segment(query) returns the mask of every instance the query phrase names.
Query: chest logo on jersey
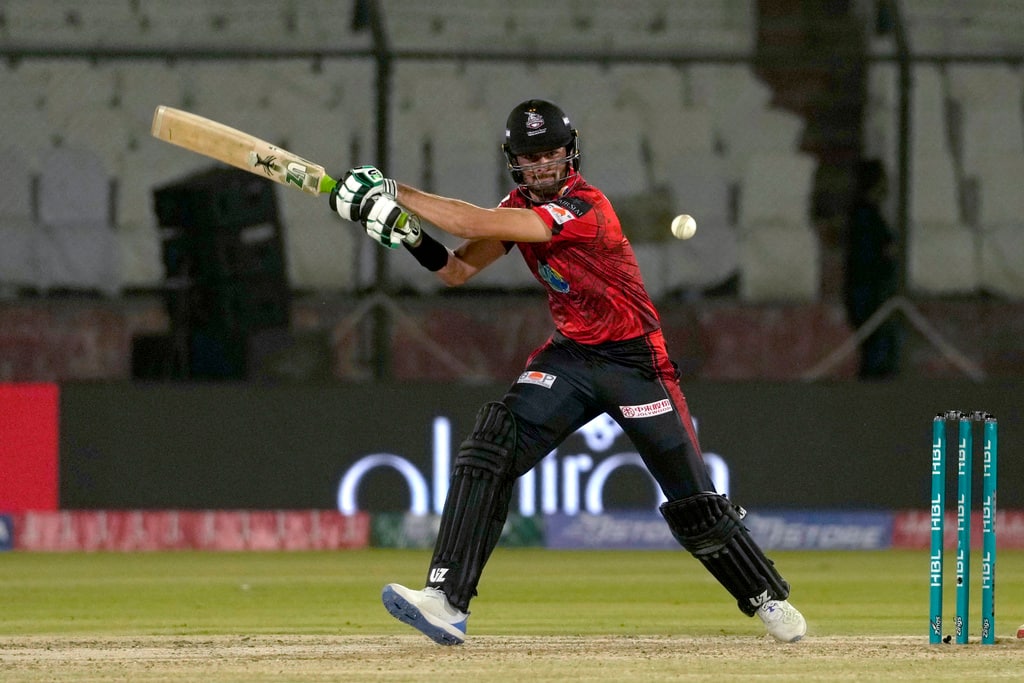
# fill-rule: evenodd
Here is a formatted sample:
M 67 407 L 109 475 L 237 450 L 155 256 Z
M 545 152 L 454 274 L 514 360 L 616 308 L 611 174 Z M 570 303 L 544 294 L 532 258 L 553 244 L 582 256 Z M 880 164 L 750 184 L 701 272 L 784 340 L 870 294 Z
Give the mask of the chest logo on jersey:
M 538 264 L 537 272 L 541 279 L 550 287 L 555 291 L 563 294 L 568 292 L 570 288 L 569 282 L 557 271 L 546 263 L 542 262 Z
M 629 419 L 645 418 L 672 412 L 673 408 L 671 402 L 667 399 L 663 399 L 655 402 L 646 404 L 629 406 L 620 406 L 623 417 Z
M 532 384 L 544 387 L 550 389 L 557 378 L 555 375 L 537 371 L 525 371 L 518 378 L 517 383 Z

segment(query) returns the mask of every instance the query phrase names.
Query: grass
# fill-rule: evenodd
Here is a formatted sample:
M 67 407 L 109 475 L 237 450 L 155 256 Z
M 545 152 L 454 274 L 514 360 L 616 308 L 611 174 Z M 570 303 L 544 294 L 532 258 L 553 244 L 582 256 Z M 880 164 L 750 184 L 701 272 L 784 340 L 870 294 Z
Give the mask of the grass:
M 207 648 L 236 647 L 240 639 L 259 638 L 266 647 L 321 648 L 333 653 L 373 642 L 355 659 L 345 659 L 344 672 L 364 671 L 367 680 L 377 678 L 372 660 L 389 647 L 411 647 L 424 662 L 449 656 L 439 667 L 452 666 L 449 655 L 388 616 L 378 601 L 381 586 L 390 580 L 420 586 L 427 570 L 428 551 L 372 550 L 313 553 L 223 553 L 53 554 L 11 553 L 0 555 L 0 679 L 34 681 L 27 671 L 68 679 L 78 674 L 71 659 L 50 662 L 44 648 L 25 650 L 31 643 L 46 642 L 50 651 L 88 643 L 89 651 L 131 649 L 139 656 L 140 643 L 168 647 L 178 639 Z M 568 643 L 571 650 L 612 652 L 628 643 L 643 643 L 639 653 L 629 650 L 613 655 L 641 674 L 640 661 L 672 662 L 695 642 L 693 658 L 703 663 L 709 650 L 722 649 L 718 657 L 743 663 L 753 642 L 763 657 L 766 645 L 759 621 L 742 617 L 729 595 L 685 552 L 562 551 L 499 549 L 488 567 L 471 611 L 470 639 L 459 658 L 475 652 L 469 643 L 486 643 L 489 661 L 502 662 L 503 647 L 526 642 L 541 666 L 556 666 L 565 656 L 547 651 L 551 643 Z M 912 659 L 899 678 L 925 671 L 916 660 L 949 659 L 937 673 L 959 670 L 970 679 L 1004 678 L 1000 668 L 969 663 L 994 648 L 927 647 L 927 554 L 921 551 L 772 553 L 779 567 L 793 585 L 792 599 L 809 619 L 809 641 L 832 644 L 825 655 L 810 649 L 783 651 L 794 680 L 841 679 L 843 670 L 888 678 L 887 647 Z M 1002 552 L 997 571 L 997 660 L 1010 680 L 1024 668 L 1024 646 L 1013 637 L 1024 616 L 1024 552 Z M 259 680 L 265 671 L 257 659 L 236 677 L 202 674 L 206 683 L 228 680 Z M 857 642 L 882 650 L 873 668 L 856 667 Z M 974 569 L 972 632 L 976 641 L 980 624 L 980 567 Z M 308 666 L 329 666 L 333 659 L 306 654 L 294 655 Z M 499 677 L 526 665 L 520 653 L 492 675 Z M 553 677 L 571 681 L 580 663 L 556 673 Z M 947 590 L 946 623 L 953 623 L 953 595 Z M 161 680 L 185 680 L 171 664 Z M 411 680 L 429 676 L 431 670 L 408 672 Z M 610 670 L 607 665 L 590 673 L 602 680 Z M 182 653 L 156 657 L 173 663 Z M 691 661 L 686 670 L 698 672 L 701 667 Z M 284 680 L 321 680 L 317 675 Z M 20 667 L 31 653 L 32 666 Z
M 426 572 L 427 551 L 372 550 L 327 553 L 280 553 L 0 554 L 0 584 L 5 592 L 0 624 L 5 634 L 233 634 L 237 633 L 352 634 L 402 632 L 379 605 L 380 586 L 390 581 L 420 586 Z M 473 606 L 472 633 L 501 635 L 660 634 L 723 634 L 760 632 L 760 625 L 739 615 L 732 599 L 697 563 L 683 552 L 559 552 L 531 549 L 499 549 L 486 571 Z M 927 616 L 926 557 L 921 551 L 772 553 L 774 560 L 793 585 L 792 601 L 804 611 L 816 633 L 838 635 L 926 634 Z M 1024 553 L 1002 552 L 997 569 L 997 615 L 1000 635 L 1012 635 L 1024 617 Z M 980 620 L 980 569 L 974 569 L 972 612 L 975 626 Z M 953 620 L 952 589 L 945 595 L 948 624 Z

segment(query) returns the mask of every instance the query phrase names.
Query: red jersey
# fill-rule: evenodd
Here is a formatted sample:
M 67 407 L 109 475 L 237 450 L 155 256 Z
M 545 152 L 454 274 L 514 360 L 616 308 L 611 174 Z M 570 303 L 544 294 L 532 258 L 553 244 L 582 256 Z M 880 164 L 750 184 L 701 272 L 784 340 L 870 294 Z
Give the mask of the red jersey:
M 575 342 L 591 345 L 637 338 L 660 328 L 660 319 L 644 286 L 634 252 L 607 197 L 579 176 L 569 191 L 558 198 L 541 204 L 533 204 L 517 189 L 499 204 L 503 207 L 531 208 L 553 230 L 550 242 L 520 242 L 516 243 L 533 275 L 545 288 L 552 317 L 558 331 Z

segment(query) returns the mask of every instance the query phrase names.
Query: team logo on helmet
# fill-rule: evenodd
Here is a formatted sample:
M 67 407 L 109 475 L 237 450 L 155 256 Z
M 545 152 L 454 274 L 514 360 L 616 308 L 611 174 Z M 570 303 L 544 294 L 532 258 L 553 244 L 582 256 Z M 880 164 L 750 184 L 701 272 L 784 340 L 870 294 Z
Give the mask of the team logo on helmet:
M 534 111 L 528 111 L 526 112 L 527 122 L 526 120 L 527 135 L 530 136 L 546 133 L 546 124 L 544 118 L 538 113 Z

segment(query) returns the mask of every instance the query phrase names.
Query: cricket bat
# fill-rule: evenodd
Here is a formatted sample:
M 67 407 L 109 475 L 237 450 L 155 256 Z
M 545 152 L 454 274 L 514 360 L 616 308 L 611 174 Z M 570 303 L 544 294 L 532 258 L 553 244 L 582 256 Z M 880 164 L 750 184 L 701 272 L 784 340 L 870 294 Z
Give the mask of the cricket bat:
M 213 120 L 176 108 L 160 105 L 155 110 L 151 130 L 154 137 L 194 152 L 315 196 L 324 193 L 329 193 L 338 183 L 325 172 L 324 167 L 254 136 Z

